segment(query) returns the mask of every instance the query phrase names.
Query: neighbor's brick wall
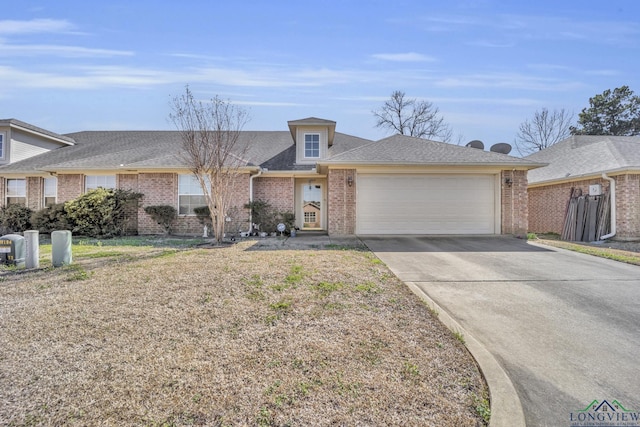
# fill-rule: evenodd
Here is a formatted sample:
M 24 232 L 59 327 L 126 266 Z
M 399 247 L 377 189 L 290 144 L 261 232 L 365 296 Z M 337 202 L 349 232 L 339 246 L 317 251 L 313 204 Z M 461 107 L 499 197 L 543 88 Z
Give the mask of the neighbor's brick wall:
M 328 231 L 330 235 L 348 235 L 355 234 L 356 216 L 356 169 L 330 169 L 328 175 Z M 348 176 L 353 177 L 353 185 L 349 187 L 347 181 Z
M 517 170 L 506 170 L 501 172 L 501 234 L 509 234 L 521 236 L 527 234 L 528 226 L 527 171 Z M 511 186 L 505 183 L 506 179 L 511 179 Z
M 529 231 L 536 233 L 546 233 L 551 232 L 561 234 L 563 229 L 567 206 L 571 196 L 572 188 L 582 190 L 582 194 L 588 195 L 589 191 L 589 185 L 598 184 L 602 185 L 603 190 L 608 191 L 609 185 L 608 181 L 601 179 L 591 179 L 530 188 L 528 189 L 529 209 Z
M 616 181 L 616 210 L 616 221 L 617 233 L 616 237 L 622 240 L 635 239 L 640 238 L 640 174 L 626 174 L 613 177 Z
M 269 203 L 274 210 L 284 212 L 295 212 L 295 189 L 293 177 L 259 177 L 254 179 L 253 183 L 254 187 L 254 201 L 260 200 Z
M 62 174 L 57 176 L 58 185 L 57 194 L 57 202 L 60 203 L 75 199 L 76 198 L 83 194 L 84 186 L 84 175 L 80 174 Z

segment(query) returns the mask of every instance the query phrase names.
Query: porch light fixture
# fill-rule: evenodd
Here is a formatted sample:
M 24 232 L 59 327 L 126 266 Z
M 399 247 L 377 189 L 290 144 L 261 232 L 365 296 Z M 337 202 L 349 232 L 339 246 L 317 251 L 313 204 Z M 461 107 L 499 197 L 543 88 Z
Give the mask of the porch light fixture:
M 507 186 L 511 187 L 513 182 L 511 178 L 510 177 L 506 177 L 504 181 Z
M 353 183 L 353 175 L 352 177 L 351 175 L 347 177 L 347 183 L 349 187 L 352 187 Z

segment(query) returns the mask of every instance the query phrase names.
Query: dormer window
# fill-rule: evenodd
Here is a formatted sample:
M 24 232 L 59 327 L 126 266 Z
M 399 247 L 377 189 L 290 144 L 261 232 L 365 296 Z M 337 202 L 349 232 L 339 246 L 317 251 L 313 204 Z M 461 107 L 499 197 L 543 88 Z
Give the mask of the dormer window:
M 305 158 L 320 158 L 320 134 L 315 133 L 313 134 L 305 134 L 305 147 L 304 145 Z
M 329 154 L 329 149 L 333 144 L 336 123 L 333 121 L 310 117 L 310 118 L 292 121 L 288 121 L 288 125 L 295 145 L 296 157 L 296 164 L 307 165 L 311 165 L 315 164 L 319 161 L 327 158 Z

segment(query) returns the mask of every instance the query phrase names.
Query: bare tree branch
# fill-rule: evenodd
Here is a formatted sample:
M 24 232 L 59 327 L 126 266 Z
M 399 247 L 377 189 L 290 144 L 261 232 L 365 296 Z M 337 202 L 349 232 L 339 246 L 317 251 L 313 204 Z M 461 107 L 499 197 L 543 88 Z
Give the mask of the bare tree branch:
M 544 149 L 570 136 L 570 130 L 573 119 L 573 114 L 568 112 L 564 109 L 549 112 L 545 107 L 540 111 L 536 111 L 532 119 L 521 123 L 516 138 L 515 145 L 522 156 L 527 155 Z
M 439 114 L 439 109 L 430 102 L 413 99 L 407 99 L 404 92 L 400 91 L 394 91 L 389 100 L 385 101 L 381 109 L 372 111 L 373 114 L 376 119 L 376 127 L 389 129 L 399 134 L 428 139 L 436 139 L 446 142 L 450 142 L 452 138 L 453 133 L 450 127 Z
M 173 99 L 170 117 L 177 129 L 181 132 L 182 142 L 181 158 L 185 163 L 201 185 L 211 216 L 216 242 L 220 243 L 224 237 L 226 219 L 230 212 L 233 193 L 233 186 L 239 173 L 239 169 L 247 163 L 244 157 L 248 149 L 248 144 L 240 141 L 241 130 L 248 121 L 248 112 L 235 106 L 231 102 L 222 100 L 217 96 L 208 103 L 204 103 L 195 99 L 190 89 L 186 87 L 184 94 Z

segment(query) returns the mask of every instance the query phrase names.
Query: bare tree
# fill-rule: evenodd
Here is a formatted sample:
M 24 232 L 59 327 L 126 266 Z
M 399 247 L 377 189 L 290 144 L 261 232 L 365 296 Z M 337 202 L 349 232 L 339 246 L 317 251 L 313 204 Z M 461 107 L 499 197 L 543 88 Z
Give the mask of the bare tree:
M 184 94 L 173 99 L 170 118 L 181 133 L 182 143 L 181 157 L 201 185 L 210 214 L 217 244 L 221 243 L 225 232 L 225 223 L 230 211 L 234 184 L 242 166 L 248 164 L 243 158 L 249 146 L 240 140 L 240 132 L 248 120 L 248 112 L 235 106 L 229 101 L 224 101 L 217 96 L 208 103 L 204 103 L 195 99 L 188 86 Z
M 394 131 L 400 134 L 429 139 L 437 139 L 444 142 L 451 142 L 453 132 L 450 127 L 439 114 L 439 109 L 430 102 L 413 99 L 407 99 L 404 92 L 400 91 L 394 91 L 391 96 L 380 109 L 372 112 L 376 118 L 376 127 L 386 128 Z
M 536 111 L 532 119 L 521 123 L 516 138 L 515 144 L 520 154 L 524 156 L 544 149 L 570 136 L 571 125 L 574 115 L 563 109 L 550 112 L 544 107 L 541 111 Z

